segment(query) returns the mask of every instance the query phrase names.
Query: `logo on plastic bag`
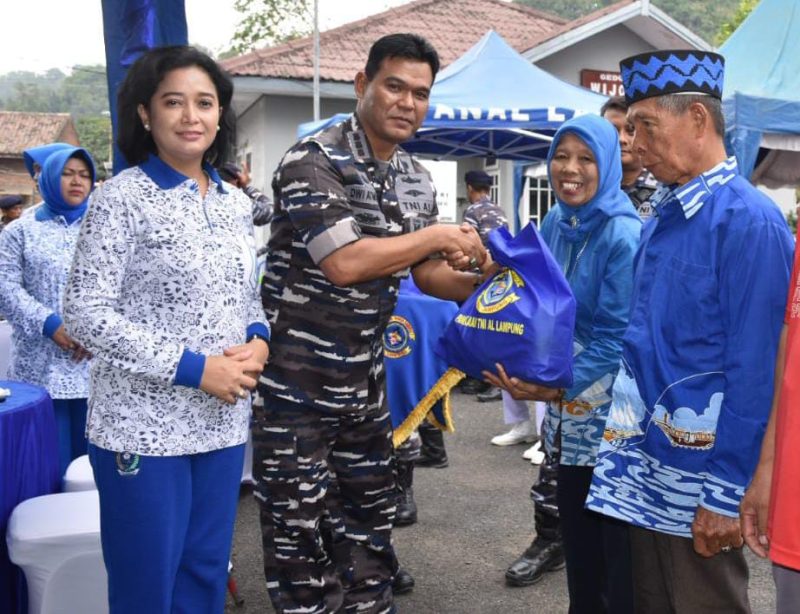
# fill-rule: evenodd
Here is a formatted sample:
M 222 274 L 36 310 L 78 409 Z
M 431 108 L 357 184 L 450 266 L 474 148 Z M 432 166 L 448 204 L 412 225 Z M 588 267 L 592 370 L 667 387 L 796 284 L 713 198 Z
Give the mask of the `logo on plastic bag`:
M 476 302 L 476 308 L 479 313 L 486 314 L 494 314 L 521 299 L 514 291 L 517 287 L 521 288 L 525 286 L 523 281 L 512 269 L 505 269 L 496 275 L 491 282 L 479 296 Z
M 401 316 L 393 315 L 390 319 L 384 334 L 384 340 L 385 356 L 389 358 L 400 358 L 409 354 L 412 350 L 411 342 L 416 341 L 416 335 L 413 327 L 410 322 Z

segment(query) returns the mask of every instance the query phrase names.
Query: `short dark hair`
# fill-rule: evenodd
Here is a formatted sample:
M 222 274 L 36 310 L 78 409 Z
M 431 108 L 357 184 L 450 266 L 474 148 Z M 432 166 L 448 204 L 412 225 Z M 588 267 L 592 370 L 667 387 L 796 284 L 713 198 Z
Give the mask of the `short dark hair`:
M 602 106 L 600 112 L 601 117 L 604 116 L 607 111 L 612 110 L 616 110 L 626 114 L 629 106 L 624 96 L 615 96 L 608 99 Z
M 434 80 L 440 67 L 440 61 L 437 51 L 428 40 L 418 35 L 410 33 L 397 33 L 383 36 L 375 42 L 370 49 L 365 69 L 367 80 L 371 81 L 379 70 L 384 59 L 397 57 L 425 62 L 430 66 Z
M 656 97 L 655 99 L 658 106 L 674 115 L 681 115 L 685 113 L 693 103 L 698 103 L 703 105 L 711 118 L 715 131 L 718 136 L 723 137 L 725 132 L 724 117 L 720 99 L 706 94 L 670 94 Z
M 215 86 L 218 100 L 222 110 L 216 138 L 204 155 L 204 160 L 210 163 L 224 160 L 235 129 L 235 115 L 231 106 L 233 87 L 231 79 L 210 56 L 191 46 L 166 46 L 151 49 L 143 53 L 131 67 L 119 89 L 117 99 L 117 145 L 129 164 L 134 165 L 141 163 L 151 154 L 156 154 L 157 150 L 151 134 L 144 129 L 137 110 L 139 103 L 148 109 L 151 99 L 166 74 L 173 70 L 195 66 L 206 72 Z

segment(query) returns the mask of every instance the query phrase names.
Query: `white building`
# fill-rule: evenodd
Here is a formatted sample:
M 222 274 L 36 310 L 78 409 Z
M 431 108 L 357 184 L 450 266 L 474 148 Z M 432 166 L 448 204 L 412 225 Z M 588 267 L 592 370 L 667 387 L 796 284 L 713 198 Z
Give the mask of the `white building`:
M 439 52 L 444 67 L 473 46 L 490 28 L 498 32 L 510 45 L 537 66 L 569 83 L 583 85 L 608 96 L 619 92 L 618 61 L 627 56 L 657 49 L 682 48 L 711 49 L 710 45 L 647 0 L 623 0 L 572 22 L 519 4 L 496 0 L 418 0 L 322 33 L 320 39 L 321 118 L 355 109 L 353 78 L 363 68 L 372 42 L 391 32 L 414 32 L 428 38 Z M 251 166 L 254 185 L 268 189 L 272 174 L 284 152 L 295 142 L 297 125 L 312 120 L 313 40 L 309 37 L 223 61 L 223 65 L 235 78 L 234 106 L 238 115 L 237 154 Z M 463 175 L 468 169 L 483 168 L 496 179 L 492 197 L 514 218 L 513 181 L 510 162 L 481 159 L 459 160 L 455 186 L 439 186 L 440 190 L 455 192 L 462 207 L 466 197 Z M 523 224 L 530 218 L 541 219 L 552 200 L 543 169 L 531 168 L 518 213 Z

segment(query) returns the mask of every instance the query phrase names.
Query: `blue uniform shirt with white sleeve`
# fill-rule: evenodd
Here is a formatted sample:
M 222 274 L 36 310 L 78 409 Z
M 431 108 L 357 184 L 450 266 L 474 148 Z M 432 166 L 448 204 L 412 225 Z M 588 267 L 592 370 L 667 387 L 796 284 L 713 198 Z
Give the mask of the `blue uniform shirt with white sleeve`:
M 629 326 L 624 338 L 622 365 L 614 385 L 612 402 L 586 507 L 650 530 L 691 538 L 691 526 L 698 505 L 721 515 L 737 517 L 739 503 L 754 471 L 771 404 L 774 364 L 787 293 L 794 245 L 786 223 L 777 206 L 740 176 L 732 157 L 683 185 L 665 189 L 656 200 L 656 215 L 645 224 L 634 264 L 634 285 Z

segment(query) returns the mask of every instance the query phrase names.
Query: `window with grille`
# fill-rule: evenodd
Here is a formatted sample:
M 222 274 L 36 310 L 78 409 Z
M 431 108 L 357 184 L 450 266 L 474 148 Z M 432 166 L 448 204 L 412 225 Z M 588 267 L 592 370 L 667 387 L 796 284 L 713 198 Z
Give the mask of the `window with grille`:
M 541 222 L 554 203 L 554 194 L 550 186 L 549 181 L 545 178 L 528 178 L 528 217 L 538 228 Z

